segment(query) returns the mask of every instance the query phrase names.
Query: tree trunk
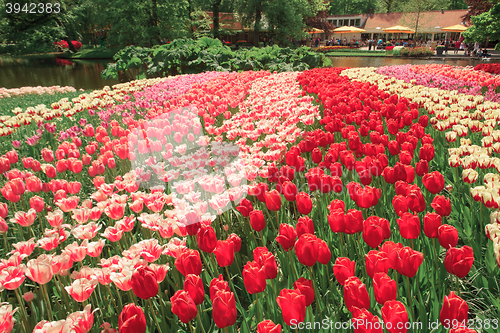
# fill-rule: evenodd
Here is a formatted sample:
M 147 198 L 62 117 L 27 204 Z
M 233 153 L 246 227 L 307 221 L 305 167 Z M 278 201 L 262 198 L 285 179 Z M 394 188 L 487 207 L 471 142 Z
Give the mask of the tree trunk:
M 259 4 L 256 9 L 255 23 L 254 28 L 254 45 L 257 46 L 259 45 L 260 25 L 261 17 L 261 9 Z
M 220 27 L 219 12 L 219 7 L 221 3 L 221 0 L 212 0 L 214 1 L 212 5 L 213 17 L 213 37 L 214 39 L 218 39 L 220 38 L 219 25 Z
M 77 51 L 69 37 L 65 37 L 64 39 L 68 44 L 68 46 L 70 50 L 72 53 L 76 53 Z

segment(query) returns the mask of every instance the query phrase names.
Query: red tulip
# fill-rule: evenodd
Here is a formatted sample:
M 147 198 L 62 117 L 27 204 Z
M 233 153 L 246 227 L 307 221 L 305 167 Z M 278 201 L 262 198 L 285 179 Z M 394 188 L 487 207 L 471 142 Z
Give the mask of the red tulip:
M 350 276 L 355 276 L 355 262 L 350 260 L 349 258 L 342 257 L 338 257 L 335 262 L 334 266 L 333 267 L 333 272 L 339 284 L 344 285 L 347 278 L 352 277 Z
M 295 252 L 300 263 L 309 267 L 313 266 L 316 262 L 318 258 L 319 252 L 319 243 L 317 237 L 311 234 L 303 234 L 298 240 L 295 246 Z
M 431 205 L 436 211 L 436 213 L 442 216 L 446 216 L 450 215 L 451 211 L 451 204 L 450 199 L 447 199 L 443 196 L 439 196 L 439 195 L 434 198 L 434 199 Z
M 217 292 L 213 300 L 213 312 L 214 321 L 218 328 L 223 328 L 231 326 L 235 324 L 237 317 L 237 311 L 235 301 L 235 297 L 234 293 L 221 290 Z
M 402 275 L 410 277 L 414 277 L 419 267 L 423 261 L 423 254 L 420 252 L 414 250 L 409 247 L 402 247 L 398 252 L 397 266 L 396 269 Z
M 346 214 L 344 218 L 346 227 L 345 232 L 347 234 L 352 234 L 360 232 L 362 232 L 363 228 L 363 219 L 362 212 L 358 210 L 354 209 L 349 209 Z
M 420 161 L 416 163 L 416 172 L 418 176 L 422 177 L 429 172 L 429 168 L 428 163 L 426 160 L 420 160 Z
M 404 246 L 400 243 L 395 243 L 391 241 L 386 241 L 380 248 L 379 246 L 379 250 L 386 253 L 389 260 L 390 268 L 395 269 L 397 268 L 397 263 L 398 259 L 397 255 L 399 251 Z
M 276 260 L 274 256 L 267 248 L 263 247 L 258 247 L 254 249 L 253 254 L 254 261 L 260 265 L 264 271 L 265 277 L 267 279 L 275 279 L 277 275 L 277 265 Z
M 429 212 L 424 216 L 423 220 L 424 224 L 424 231 L 425 235 L 429 238 L 438 238 L 438 230 L 439 228 L 442 224 L 441 220 L 441 216 L 436 213 L 433 213 Z
M 299 290 L 301 294 L 305 296 L 306 302 L 306 306 L 309 306 L 314 300 L 315 296 L 314 291 L 313 284 L 312 280 L 304 279 L 306 278 L 302 277 L 293 283 L 293 287 L 295 290 Z
M 275 323 L 270 320 L 264 320 L 257 325 L 257 333 L 281 333 L 281 325 L 279 324 L 276 325 Z
M 34 209 L 38 213 L 42 212 L 45 206 L 44 199 L 38 196 L 33 196 L 29 201 L 30 207 Z
M 195 303 L 191 297 L 190 297 L 188 292 L 184 290 L 177 290 L 170 300 L 172 304 L 171 309 L 172 313 L 178 316 L 182 323 L 188 323 L 196 317 L 197 313 L 197 308 Z
M 319 164 L 322 160 L 323 158 L 321 150 L 318 148 L 314 148 L 311 153 L 311 158 L 314 163 Z
M 363 226 L 363 234 L 362 232 L 363 239 L 370 247 L 375 248 L 379 246 L 384 239 L 390 238 L 391 233 L 390 229 L 389 220 L 375 216 L 370 216 L 364 221 Z
M 299 290 L 287 289 L 282 289 L 279 295 L 276 300 L 281 310 L 283 317 L 284 322 L 289 326 L 296 325 L 304 321 L 305 317 L 306 309 L 306 297 Z
M 379 272 L 375 274 L 374 273 L 373 282 L 375 298 L 378 303 L 382 305 L 388 301 L 397 300 L 397 286 L 396 281 L 392 280 L 385 272 Z
M 183 287 L 183 289 L 187 292 L 194 302 L 197 305 L 201 304 L 204 300 L 205 296 L 205 292 L 202 280 L 199 276 L 192 274 L 188 274 L 185 279 Z
M 367 273 L 370 278 L 373 278 L 374 274 L 381 272 L 387 273 L 390 267 L 390 262 L 386 252 L 373 250 L 368 252 L 365 256 L 365 265 Z
M 217 243 L 217 239 L 215 231 L 212 226 L 208 225 L 202 225 L 199 230 L 198 228 L 197 237 L 197 242 L 198 246 L 202 251 L 207 253 L 211 253 L 215 250 Z
M 438 228 L 438 240 L 440 244 L 443 248 L 448 249 L 457 245 L 458 241 L 458 232 L 456 228 L 450 225 L 444 224 Z
M 473 264 L 474 260 L 473 249 L 469 246 L 465 246 L 461 248 L 457 248 L 453 247 L 448 249 L 444 262 L 445 267 L 448 272 L 455 275 L 460 278 L 464 278 L 469 272 Z
M 404 213 L 401 218 L 397 220 L 399 226 L 399 230 L 402 237 L 406 239 L 414 239 L 418 238 L 421 230 L 421 226 L 420 221 L 418 216 L 410 213 Z
M 330 213 L 327 218 L 331 229 L 333 232 L 337 233 L 341 232 L 345 232 L 346 225 L 345 224 L 345 214 L 343 210 L 337 209 L 335 210 L 331 210 Z
M 138 306 L 132 303 L 131 303 L 124 306 L 122 311 L 119 316 L 118 321 L 118 328 L 120 333 L 145 333 L 147 328 L 146 320 L 145 315 L 142 309 Z
M 251 211 L 253 211 L 253 206 L 251 202 L 248 199 L 244 198 L 240 201 L 239 206 L 236 207 L 236 208 L 243 216 L 248 217 Z
M 361 309 L 370 309 L 370 299 L 365 284 L 363 284 L 359 278 L 353 276 L 348 278 L 345 282 L 343 290 L 345 303 L 348 310 L 352 313 L 355 307 Z
M 268 210 L 273 211 L 279 211 L 281 207 L 281 195 L 275 190 L 273 190 L 273 191 L 265 193 L 265 200 Z
M 175 261 L 175 266 L 183 276 L 190 274 L 200 275 L 202 270 L 202 265 L 200 255 L 198 251 L 186 248 L 178 257 Z
M 430 193 L 436 194 L 440 192 L 444 189 L 444 179 L 443 175 L 439 172 L 438 171 L 434 171 L 434 172 L 424 175 L 422 181 L 424 185 Z
M 306 233 L 310 234 L 314 234 L 314 227 L 312 219 L 306 216 L 302 217 L 300 217 L 297 223 L 296 227 L 297 233 L 297 237 L 299 237 Z
M 288 224 L 281 224 L 279 230 L 279 234 L 276 238 L 276 241 L 282 246 L 285 251 L 290 251 L 294 246 L 297 238 L 297 234 L 295 228 Z
M 154 271 L 146 267 L 140 267 L 133 273 L 131 281 L 132 283 L 132 290 L 134 294 L 138 297 L 142 299 L 148 299 L 157 295 L 158 291 L 158 284 L 156 275 Z
M 283 189 L 283 193 L 286 200 L 290 202 L 291 202 L 295 201 L 297 196 L 298 192 L 296 185 L 290 181 L 285 181 L 282 185 Z
M 0 217 L 5 218 L 7 217 L 8 213 L 8 207 L 6 203 L 0 203 Z
M 209 287 L 210 298 L 212 302 L 216 294 L 219 290 L 223 290 L 229 292 L 230 292 L 229 286 L 227 281 L 224 281 L 222 275 L 219 275 L 219 277 L 212 280 Z
M 435 152 L 434 147 L 432 144 L 425 144 L 420 148 L 419 155 L 419 159 L 422 160 L 431 161 L 434 157 Z
M 449 296 L 445 296 L 442 308 L 440 314 L 440 321 L 442 325 L 446 328 L 452 328 L 454 323 L 457 323 L 457 326 L 468 322 L 468 314 L 469 308 L 467 304 L 464 300 L 459 297 L 452 291 Z
M 408 185 L 407 190 L 407 199 L 408 207 L 411 211 L 415 213 L 422 212 L 426 209 L 426 204 L 425 199 L 420 189 L 415 185 Z
M 380 322 L 379 318 L 371 313 L 365 308 L 359 308 L 354 306 L 352 312 L 353 317 L 352 319 L 353 329 L 355 333 L 383 333 L 382 326 L 383 326 Z
M 318 260 L 321 264 L 325 265 L 329 264 L 328 263 L 331 259 L 331 252 L 328 245 L 325 241 L 318 238 Z
M 237 253 L 240 251 L 241 247 L 241 238 L 237 235 L 233 233 L 228 236 L 228 240 L 230 240 L 233 242 L 234 246 L 234 252 Z
M 409 319 L 407 311 L 404 305 L 400 302 L 396 300 L 390 300 L 385 303 L 382 308 L 382 314 L 383 320 L 389 333 L 405 333 L 408 331 L 408 327 Z
M 398 216 L 402 216 L 404 212 L 405 213 L 408 212 L 408 201 L 406 197 L 407 196 L 399 195 L 395 195 L 392 201 L 393 208 L 394 206 L 395 211 Z
M 310 197 L 308 193 L 302 192 L 301 192 L 297 194 L 296 199 L 298 211 L 301 214 L 306 215 L 310 213 L 312 209 L 312 202 Z
M 250 214 L 250 223 L 253 229 L 258 232 L 262 231 L 265 227 L 265 221 L 263 213 L 261 210 L 253 210 Z
M 218 265 L 221 267 L 225 267 L 229 266 L 233 263 L 235 254 L 234 247 L 234 243 L 230 240 L 229 239 L 224 241 L 221 240 L 217 241 L 217 245 L 215 250 L 214 251 Z
M 248 293 L 253 294 L 259 293 L 264 291 L 266 287 L 266 277 L 265 273 L 264 268 L 255 261 L 251 262 L 249 260 L 243 269 L 243 279 L 245 287 Z

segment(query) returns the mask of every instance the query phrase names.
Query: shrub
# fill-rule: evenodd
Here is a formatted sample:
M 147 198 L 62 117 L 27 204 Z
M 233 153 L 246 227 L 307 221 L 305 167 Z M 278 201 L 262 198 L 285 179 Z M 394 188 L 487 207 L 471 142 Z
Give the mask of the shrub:
M 433 50 L 427 47 L 416 47 L 414 48 L 403 48 L 401 51 L 401 56 L 406 57 L 427 57 L 433 55 Z

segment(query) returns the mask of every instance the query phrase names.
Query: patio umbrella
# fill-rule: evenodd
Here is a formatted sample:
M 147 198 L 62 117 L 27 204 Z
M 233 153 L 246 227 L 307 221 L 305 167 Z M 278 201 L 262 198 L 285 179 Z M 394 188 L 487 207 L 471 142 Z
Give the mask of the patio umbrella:
M 309 32 L 309 34 L 314 34 L 319 33 L 317 34 L 324 33 L 324 30 L 319 29 L 315 28 L 312 28 Z
M 332 31 L 335 33 L 341 33 L 339 34 L 348 33 L 353 33 L 353 34 L 357 33 L 366 32 L 366 30 L 351 26 L 342 26 L 344 27 L 337 28 Z
M 454 25 L 452 26 L 441 28 L 442 31 L 449 32 L 463 32 L 468 29 L 465 27 L 461 25 Z
M 381 29 L 384 31 L 388 33 L 415 33 L 415 30 L 412 29 L 407 27 L 401 26 L 397 25 L 399 26 L 395 26 L 387 28 Z
M 349 26 L 342 26 L 344 27 L 337 28 L 332 31 L 335 33 L 351 33 L 366 32 L 366 30 L 355 27 Z

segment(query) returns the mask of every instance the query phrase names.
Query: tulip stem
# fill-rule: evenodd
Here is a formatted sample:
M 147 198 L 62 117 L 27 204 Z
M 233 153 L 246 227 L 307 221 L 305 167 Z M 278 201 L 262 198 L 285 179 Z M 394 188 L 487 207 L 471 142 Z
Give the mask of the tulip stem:
M 412 304 L 411 292 L 411 288 L 409 278 L 407 275 L 406 278 L 408 290 L 407 289 L 408 295 L 408 303 L 409 305 L 412 318 L 410 319 L 413 321 L 415 321 L 414 312 Z
M 21 298 L 19 292 L 19 288 L 18 288 L 14 290 L 19 303 L 21 310 L 22 314 L 22 318 L 21 322 L 23 327 L 24 332 L 28 333 L 29 332 L 28 323 L 26 322 L 28 317 L 27 316 L 24 304 L 21 300 Z
M 296 271 L 295 272 L 295 267 L 291 252 L 292 251 L 288 251 L 289 258 L 290 262 L 290 265 L 292 266 L 292 270 L 294 277 L 295 282 L 298 278 Z
M 266 247 L 266 245 L 265 245 L 263 236 L 262 231 L 259 231 L 260 236 L 263 247 Z
M 46 285 L 41 285 L 42 291 L 46 300 L 47 304 L 47 307 L 50 321 L 53 321 L 53 316 L 50 302 Z
M 214 259 L 214 255 L 215 254 L 211 253 L 209 255 L 211 259 L 212 263 L 213 266 L 216 273 L 217 274 L 219 274 L 217 266 Z
M 204 329 L 201 317 L 201 311 L 202 313 L 201 305 L 198 305 L 198 311 L 197 316 L 200 326 L 202 332 L 205 333 L 205 329 Z
M 120 313 L 120 311 L 119 311 L 115 300 L 113 296 L 110 288 L 109 285 L 106 285 L 107 288 L 109 293 L 109 297 L 110 297 L 114 305 L 116 312 L 117 315 L 121 314 Z
M 191 322 L 189 322 L 189 326 L 191 333 L 195 333 L 192 326 Z
M 232 289 L 235 296 L 236 301 L 237 301 L 239 306 L 243 309 L 242 304 L 241 306 L 240 298 L 238 297 L 236 297 L 236 290 L 230 277 L 228 268 L 227 266 L 225 267 L 228 275 L 228 280 L 230 288 Z M 247 331 L 250 332 L 250 328 L 248 327 L 248 323 L 247 323 L 245 314 L 243 311 L 243 321 L 245 324 Z
M 153 317 L 154 321 L 159 333 L 162 331 L 158 322 L 157 319 L 156 315 L 154 311 L 153 305 L 151 301 L 151 298 L 149 298 L 148 301 L 152 317 Z
M 277 224 L 277 229 L 275 230 L 279 230 L 280 223 L 279 222 L 278 211 L 275 211 Z
M 259 307 L 259 293 L 254 294 L 256 295 L 256 313 L 257 323 L 260 323 L 261 322 L 260 318 Z
M 315 297 L 316 302 L 317 306 L 317 310 L 318 314 L 322 311 L 321 306 L 321 302 L 319 298 L 319 295 L 318 290 L 316 285 L 316 281 L 313 268 L 311 267 L 309 267 L 310 274 L 313 286 Z

